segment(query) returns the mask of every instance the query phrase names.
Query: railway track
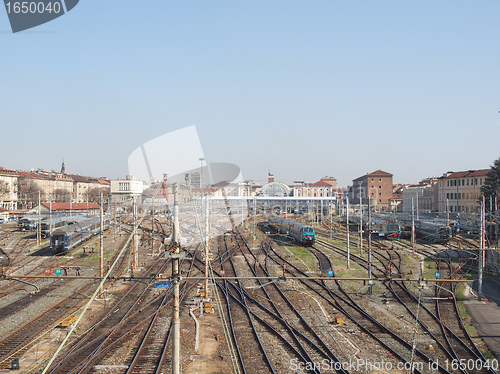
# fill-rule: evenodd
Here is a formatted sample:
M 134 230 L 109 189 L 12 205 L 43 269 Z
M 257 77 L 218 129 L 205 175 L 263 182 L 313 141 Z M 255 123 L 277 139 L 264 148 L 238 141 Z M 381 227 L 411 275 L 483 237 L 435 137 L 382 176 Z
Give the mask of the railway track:
M 415 295 L 410 291 L 404 282 L 392 282 L 386 285 L 398 302 L 404 307 L 411 317 L 413 321 L 417 320 L 417 313 L 419 327 L 434 341 L 434 346 L 441 351 L 441 355 L 436 355 L 436 360 L 448 362 L 457 362 L 461 359 L 477 362 L 482 362 L 486 365 L 485 359 L 474 344 L 472 339 L 463 326 L 458 310 L 455 296 L 450 300 L 440 300 L 438 291 L 435 300 L 435 306 L 437 313 L 435 314 Z M 381 266 L 372 264 L 372 269 L 377 276 L 387 277 L 385 270 L 389 267 L 397 271 L 397 276 L 402 277 L 406 276 L 401 272 L 401 254 L 391 249 L 387 249 L 387 254 L 385 255 L 376 251 L 372 251 L 374 258 L 378 261 Z M 447 316 L 446 321 L 459 322 L 455 324 L 456 329 L 452 330 L 443 319 L 439 312 L 440 308 L 444 309 L 449 313 L 449 307 L 443 308 L 443 304 L 449 302 L 453 302 L 453 314 Z M 353 255 L 353 260 L 358 262 L 363 267 L 368 268 L 367 260 L 361 257 Z M 330 251 L 333 246 L 327 243 L 321 242 L 323 246 L 328 247 Z M 452 271 L 450 262 L 446 264 L 450 275 Z M 346 255 L 340 248 L 334 248 L 340 254 Z M 477 373 L 486 372 L 495 372 L 492 370 L 481 370 Z M 445 272 L 446 268 L 443 268 L 444 276 L 447 276 Z M 443 259 L 435 259 L 440 263 Z M 466 369 L 459 372 L 467 373 Z M 419 315 L 418 313 L 419 307 L 421 310 Z

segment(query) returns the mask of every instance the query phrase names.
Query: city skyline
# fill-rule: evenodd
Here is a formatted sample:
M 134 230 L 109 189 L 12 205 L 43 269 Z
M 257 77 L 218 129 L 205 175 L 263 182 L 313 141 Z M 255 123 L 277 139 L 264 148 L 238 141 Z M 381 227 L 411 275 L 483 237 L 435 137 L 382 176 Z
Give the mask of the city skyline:
M 243 178 L 243 181 L 249 181 L 256 185 L 262 185 L 266 184 L 270 172 L 275 181 L 284 183 L 288 185 L 292 185 L 295 182 L 313 183 L 319 181 L 323 178 L 328 177 L 332 177 L 336 179 L 338 188 L 346 188 L 353 185 L 353 180 L 379 170 L 393 174 L 392 172 L 382 169 L 375 169 L 377 170 L 372 170 L 352 178 L 348 184 L 344 185 L 340 184 L 335 176 L 331 174 L 325 173 L 321 176 L 315 179 L 309 180 L 299 177 L 293 178 L 289 181 L 280 179 L 278 175 L 271 170 L 266 170 L 263 178 Z M 451 170 L 447 170 L 438 175 L 427 176 L 416 180 L 405 182 L 401 182 L 397 181 L 397 176 L 393 175 L 394 179 L 394 184 L 410 185 L 417 184 L 421 181 L 428 178 L 437 178 L 442 177 L 445 173 L 473 170 L 481 170 L 490 169 L 490 165 L 488 167 L 469 169 Z M 72 171 L 70 167 L 65 174 L 69 176 L 74 175 L 78 176 L 79 175 L 96 179 L 103 178 L 110 180 L 126 179 L 127 174 L 117 176 L 97 175 L 95 173 L 85 174 L 74 171 Z M 10 168 L 5 165 L 0 165 L 0 167 L 8 170 L 28 172 L 31 171 L 36 172 L 39 170 L 51 173 L 60 173 L 61 167 L 57 168 L 45 168 L 41 167 L 26 169 L 14 169 Z M 136 176 L 132 175 L 137 180 L 141 180 L 148 183 L 150 181 L 142 179 L 137 179 Z M 66 167 L 66 161 L 60 161 L 64 163 Z

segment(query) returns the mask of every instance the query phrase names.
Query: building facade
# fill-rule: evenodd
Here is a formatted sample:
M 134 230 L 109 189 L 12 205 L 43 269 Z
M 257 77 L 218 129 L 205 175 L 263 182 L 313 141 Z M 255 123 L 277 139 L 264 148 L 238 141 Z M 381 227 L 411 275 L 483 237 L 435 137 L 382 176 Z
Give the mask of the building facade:
M 131 207 L 134 203 L 138 205 L 142 205 L 142 197 L 144 190 L 144 183 L 141 181 L 134 180 L 133 176 L 127 176 L 127 178 L 125 179 L 110 180 L 110 185 L 111 199 L 113 203 L 118 204 L 122 207 Z
M 369 196 L 372 205 L 379 205 L 382 207 L 388 207 L 390 201 L 393 197 L 393 174 L 379 170 L 373 172 L 354 179 L 349 198 L 352 204 L 359 204 L 360 200 L 362 204 L 367 204 Z
M 438 211 L 438 178 L 430 178 L 422 181 L 417 184 L 404 186 L 402 192 L 402 209 L 404 213 L 412 213 L 412 206 L 414 211 L 425 212 L 434 212 Z
M 327 181 L 322 179 L 314 183 L 307 183 L 300 181 L 295 181 L 292 186 L 293 194 L 294 197 L 335 197 L 336 185 L 336 179 L 334 183 L 331 181 Z
M 0 208 L 3 208 L 7 210 L 17 210 L 18 196 L 18 174 L 14 171 L 5 169 L 0 166 Z
M 438 179 L 438 206 L 439 212 L 473 213 L 477 213 L 479 209 L 479 203 L 481 195 L 481 188 L 485 181 L 487 175 L 492 169 L 484 169 L 480 170 L 473 170 L 454 172 L 448 172 Z

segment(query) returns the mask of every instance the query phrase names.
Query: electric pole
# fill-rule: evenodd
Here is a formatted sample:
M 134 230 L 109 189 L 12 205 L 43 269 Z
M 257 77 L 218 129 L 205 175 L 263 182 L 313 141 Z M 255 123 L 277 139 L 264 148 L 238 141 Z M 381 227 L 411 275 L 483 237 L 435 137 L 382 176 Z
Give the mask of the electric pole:
M 479 252 L 478 271 L 478 293 L 480 299 L 483 293 L 482 287 L 483 279 L 483 268 L 485 241 L 485 199 L 484 195 L 482 199 L 481 210 L 481 223 L 480 246 Z
M 415 252 L 415 230 L 414 213 L 414 202 L 412 197 L 412 223 L 411 240 L 413 252 Z
M 37 246 L 40 246 L 41 244 L 41 202 L 40 191 L 38 191 L 38 219 L 37 238 Z
M 369 284 L 369 293 L 371 296 L 372 292 L 372 279 L 371 281 L 372 274 L 372 270 L 371 268 L 372 264 L 372 260 L 371 256 L 372 252 L 371 235 L 371 199 L 369 195 L 368 198 L 368 247 L 369 245 L 368 252 L 368 278 L 371 278 L 368 280 Z
M 102 196 L 102 192 L 100 195 L 100 274 L 101 280 L 104 276 L 104 265 L 103 256 L 104 258 L 103 249 L 103 232 L 104 228 L 103 221 L 103 213 Z
M 349 198 L 347 195 L 347 203 L 346 220 L 347 238 L 347 268 L 350 268 L 350 252 L 349 233 Z
M 179 212 L 178 191 L 179 187 L 178 183 L 174 183 L 174 199 L 173 222 L 173 236 L 174 256 L 172 259 L 172 276 L 174 291 L 173 323 L 173 333 L 172 356 L 172 374 L 180 374 L 180 309 L 179 292 L 180 288 L 179 259 L 180 250 L 179 225 Z

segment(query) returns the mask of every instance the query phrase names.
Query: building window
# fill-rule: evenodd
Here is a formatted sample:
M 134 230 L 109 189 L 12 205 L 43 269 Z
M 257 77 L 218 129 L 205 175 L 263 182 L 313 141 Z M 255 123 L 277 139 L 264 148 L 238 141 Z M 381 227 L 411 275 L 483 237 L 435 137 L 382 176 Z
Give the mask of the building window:
M 379 182 L 382 182 L 382 180 L 383 179 L 379 178 Z
M 372 177 L 371 182 L 374 182 L 374 179 Z
M 450 181 L 448 179 L 447 184 L 447 186 L 450 186 Z
M 379 193 L 379 196 L 382 196 L 382 193 Z
M 454 180 L 454 186 L 457 186 L 457 180 Z
M 462 186 L 466 185 L 465 184 L 465 179 L 462 179 Z
M 483 183 L 483 179 L 481 177 L 480 181 L 480 185 L 484 184 Z
M 454 193 L 454 199 L 457 200 L 457 193 Z
M 380 184 L 378 188 L 381 189 L 382 189 L 382 186 Z
M 467 186 L 469 186 L 469 177 L 467 180 Z
M 475 178 L 474 183 L 476 186 L 477 184 L 477 178 Z

